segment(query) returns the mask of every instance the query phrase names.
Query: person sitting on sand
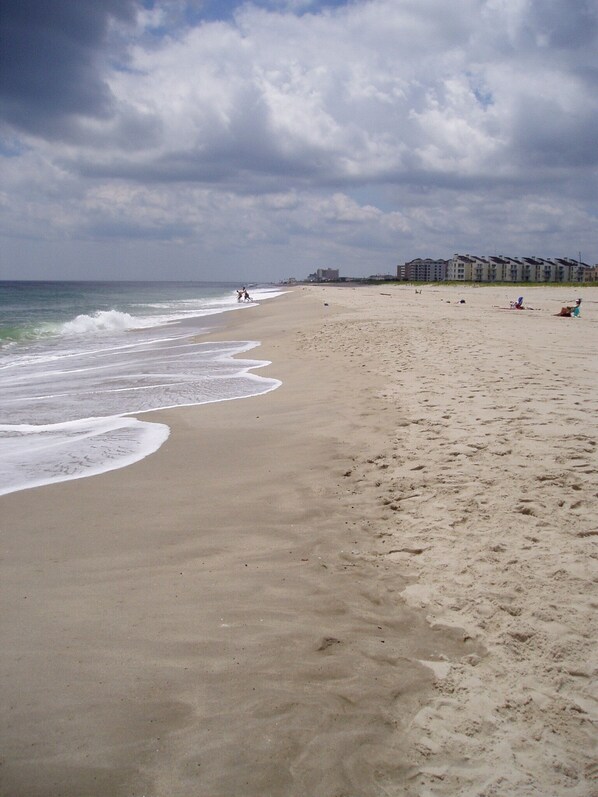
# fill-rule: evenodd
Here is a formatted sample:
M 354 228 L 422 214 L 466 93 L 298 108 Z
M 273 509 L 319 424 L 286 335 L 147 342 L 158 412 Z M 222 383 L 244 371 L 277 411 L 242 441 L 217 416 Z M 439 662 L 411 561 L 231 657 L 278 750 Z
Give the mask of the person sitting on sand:
M 561 317 L 578 317 L 580 313 L 581 298 L 578 298 L 574 306 L 563 306 L 560 312 L 554 315 Z

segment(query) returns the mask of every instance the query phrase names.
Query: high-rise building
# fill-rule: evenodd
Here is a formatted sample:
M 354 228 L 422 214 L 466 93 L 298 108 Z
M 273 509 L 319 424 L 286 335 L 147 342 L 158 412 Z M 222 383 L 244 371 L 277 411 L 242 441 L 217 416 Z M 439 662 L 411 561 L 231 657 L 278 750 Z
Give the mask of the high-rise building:
M 317 280 L 322 281 L 335 281 L 339 279 L 339 269 L 324 268 L 326 269 L 322 269 L 317 269 L 316 274 Z

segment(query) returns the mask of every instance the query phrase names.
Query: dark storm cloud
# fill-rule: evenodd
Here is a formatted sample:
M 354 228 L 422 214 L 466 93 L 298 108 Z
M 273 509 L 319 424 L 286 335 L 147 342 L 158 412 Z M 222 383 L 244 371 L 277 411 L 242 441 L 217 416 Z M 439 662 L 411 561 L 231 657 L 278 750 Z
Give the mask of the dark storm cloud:
M 598 9 L 595 0 L 577 0 L 573 3 L 563 2 L 563 0 L 531 0 L 528 15 L 528 30 L 536 39 L 539 33 L 544 39 L 545 43 L 551 47 L 573 50 L 590 44 L 596 36 L 598 29 Z
M 542 103 L 529 100 L 524 113 L 519 116 L 514 132 L 516 142 L 519 147 L 517 154 L 521 165 L 563 168 L 592 168 L 598 166 L 598 149 L 596 145 L 596 131 L 598 127 L 598 112 L 587 109 L 579 109 L 578 114 L 554 113 L 553 107 L 547 107 Z
M 111 111 L 111 94 L 101 75 L 102 60 L 110 19 L 132 20 L 136 5 L 133 0 L 19 0 L 1 0 L 1 31 L 0 94 L 3 120 L 26 131 L 50 136 L 58 134 L 74 116 L 106 117 Z
M 565 3 L 560 0 L 531 0 L 520 24 L 524 39 L 520 42 L 520 78 L 525 85 L 529 73 L 537 75 L 534 85 L 530 84 L 527 93 L 521 93 L 513 107 L 512 130 L 512 160 L 524 169 L 553 167 L 558 170 L 570 168 L 574 170 L 595 168 L 598 163 L 598 150 L 595 143 L 598 126 L 598 104 L 596 100 L 596 87 L 598 83 L 598 4 L 593 0 L 580 0 L 574 4 Z

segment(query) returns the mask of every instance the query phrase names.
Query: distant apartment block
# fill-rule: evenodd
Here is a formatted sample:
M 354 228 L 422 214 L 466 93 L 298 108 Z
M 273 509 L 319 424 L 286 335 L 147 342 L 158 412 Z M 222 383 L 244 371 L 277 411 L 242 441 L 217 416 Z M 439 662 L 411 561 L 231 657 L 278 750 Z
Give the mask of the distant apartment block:
M 427 259 L 417 258 L 416 259 L 397 266 L 397 279 L 408 281 L 442 281 L 447 279 L 448 260 L 425 258 Z
M 552 258 L 461 255 L 456 254 L 448 263 L 446 278 L 451 281 L 478 282 L 521 282 L 540 283 L 553 282 L 598 282 L 598 266 L 592 266 L 571 258 Z
M 309 275 L 308 278 L 309 281 L 314 281 L 318 282 L 325 281 L 339 281 L 339 269 L 321 268 L 314 273 Z

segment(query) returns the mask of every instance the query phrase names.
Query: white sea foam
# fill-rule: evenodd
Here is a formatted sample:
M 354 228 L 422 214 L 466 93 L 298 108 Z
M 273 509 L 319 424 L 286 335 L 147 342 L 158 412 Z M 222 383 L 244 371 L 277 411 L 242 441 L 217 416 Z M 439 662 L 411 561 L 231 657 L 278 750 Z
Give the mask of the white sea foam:
M 110 310 L 108 311 L 98 311 L 90 315 L 79 315 L 72 320 L 63 324 L 60 331 L 64 334 L 69 335 L 78 335 L 104 331 L 119 331 L 143 327 L 148 325 L 147 320 L 138 319 L 127 313 L 120 312 L 116 310 Z
M 0 425 L 0 439 L 2 443 L 2 456 L 0 460 L 0 495 L 38 486 L 96 475 L 127 466 L 136 462 L 155 452 L 169 436 L 169 427 L 163 424 L 151 423 L 128 417 L 108 417 L 37 426 L 27 424 L 17 425 Z
M 129 416 L 142 412 L 230 400 L 258 395 L 276 389 L 281 381 L 256 375 L 251 371 L 269 364 L 265 361 L 233 358 L 258 346 L 256 342 L 199 343 L 186 331 L 185 336 L 166 336 L 159 338 L 153 330 L 135 343 L 99 349 L 94 346 L 74 352 L 67 351 L 51 360 L 45 355 L 42 369 L 38 361 L 25 360 L 11 375 L 5 374 L 0 399 L 0 417 L 15 423 L 0 425 L 0 495 L 40 485 L 90 476 L 126 466 L 155 452 L 168 436 L 168 426 L 143 422 Z
M 0 495 L 40 485 L 89 476 L 132 464 L 158 449 L 168 435 L 168 427 L 131 418 L 140 412 L 230 400 L 258 395 L 276 389 L 281 383 L 276 379 L 262 377 L 252 372 L 270 363 L 239 357 L 260 344 L 250 341 L 200 343 L 197 337 L 206 327 L 175 323 L 189 317 L 195 318 L 236 309 L 251 309 L 256 303 L 237 303 L 236 293 L 154 303 L 152 315 L 147 302 L 137 307 L 129 302 L 130 313 L 113 310 L 81 314 L 38 339 L 25 342 L 0 359 Z M 257 289 L 251 295 L 259 301 L 279 295 L 280 291 Z
M 3 375 L 0 397 L 0 421 L 34 425 L 72 421 L 85 418 L 131 414 L 169 407 L 207 403 L 256 395 L 278 387 L 279 381 L 254 375 L 249 372 L 268 364 L 263 361 L 234 358 L 257 346 L 257 342 L 200 343 L 187 330 L 184 337 L 168 336 L 157 338 L 154 330 L 125 346 L 117 344 L 100 350 L 95 346 L 63 351 L 50 358 L 44 349 L 42 360 L 26 358 L 19 367 L 14 366 Z

